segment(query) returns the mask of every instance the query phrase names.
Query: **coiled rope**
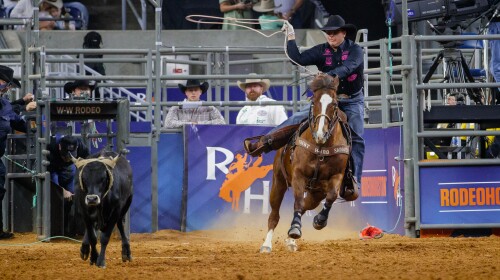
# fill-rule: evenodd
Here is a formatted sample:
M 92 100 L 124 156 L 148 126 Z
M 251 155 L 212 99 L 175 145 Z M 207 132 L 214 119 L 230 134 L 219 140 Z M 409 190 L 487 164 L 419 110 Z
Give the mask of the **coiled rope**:
M 266 34 L 252 27 L 247 26 L 253 24 L 259 24 L 259 20 L 257 19 L 231 18 L 233 17 L 222 17 L 203 15 L 188 15 L 185 19 L 191 22 L 201 24 L 208 24 L 229 25 L 241 27 L 255 32 L 267 38 L 269 38 L 277 34 L 282 33 L 282 30 L 277 31 L 270 34 Z M 315 73 L 304 66 L 300 64 L 295 61 L 288 55 L 287 48 L 287 39 L 290 34 L 288 28 L 285 28 L 285 38 L 283 47 L 285 54 L 288 59 L 299 67 L 303 69 L 310 74 L 314 75 Z M 281 22 L 285 25 L 289 24 L 287 20 L 279 19 L 275 20 L 263 19 L 262 22 L 270 23 L 273 22 Z M 205 21 L 201 19 L 208 19 L 211 21 Z

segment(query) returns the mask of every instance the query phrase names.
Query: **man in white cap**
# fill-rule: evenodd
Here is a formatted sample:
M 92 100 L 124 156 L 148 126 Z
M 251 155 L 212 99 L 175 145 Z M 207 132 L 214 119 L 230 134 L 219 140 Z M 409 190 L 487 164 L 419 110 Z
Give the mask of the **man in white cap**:
M 277 126 L 288 118 L 284 107 L 282 106 L 261 105 L 257 106 L 248 106 L 243 107 L 239 112 L 236 119 L 237 124 L 269 125 Z M 238 81 L 237 86 L 245 92 L 247 101 L 263 102 L 266 101 L 276 101 L 263 94 L 270 88 L 270 80 L 268 79 L 249 78 L 242 82 Z M 255 75 L 255 73 L 251 73 L 250 76 Z

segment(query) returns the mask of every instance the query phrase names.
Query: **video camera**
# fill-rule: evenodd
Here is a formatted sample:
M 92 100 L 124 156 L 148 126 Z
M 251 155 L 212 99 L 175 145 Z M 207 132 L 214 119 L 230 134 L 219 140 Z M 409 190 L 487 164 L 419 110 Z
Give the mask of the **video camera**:
M 458 25 L 465 20 L 478 17 L 484 14 L 486 15 L 490 10 L 493 12 L 492 6 L 497 5 L 500 1 L 498 0 L 408 0 L 407 6 L 408 22 L 437 18 L 442 18 L 448 22 L 452 22 L 448 26 L 453 28 L 454 24 Z M 391 22 L 397 24 L 402 22 L 402 16 L 401 12 L 402 8 L 402 0 L 385 0 L 386 9 L 388 18 L 391 17 Z

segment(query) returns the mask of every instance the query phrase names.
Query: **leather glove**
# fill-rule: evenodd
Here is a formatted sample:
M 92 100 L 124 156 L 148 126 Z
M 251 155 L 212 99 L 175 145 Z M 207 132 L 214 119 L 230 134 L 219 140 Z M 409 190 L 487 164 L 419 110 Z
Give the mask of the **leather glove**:
M 281 30 L 285 35 L 295 34 L 293 26 L 287 21 L 284 21 L 283 28 L 282 26 Z

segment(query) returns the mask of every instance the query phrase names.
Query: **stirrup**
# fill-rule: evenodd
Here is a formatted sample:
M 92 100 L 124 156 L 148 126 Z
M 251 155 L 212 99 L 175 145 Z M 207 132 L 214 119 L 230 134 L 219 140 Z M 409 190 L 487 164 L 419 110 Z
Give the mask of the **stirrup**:
M 347 174 L 345 174 L 342 184 L 342 188 L 339 195 L 347 201 L 352 201 L 356 200 L 359 196 L 359 184 L 357 181 L 356 177 L 351 173 L 353 171 L 349 170 L 348 170 Z

